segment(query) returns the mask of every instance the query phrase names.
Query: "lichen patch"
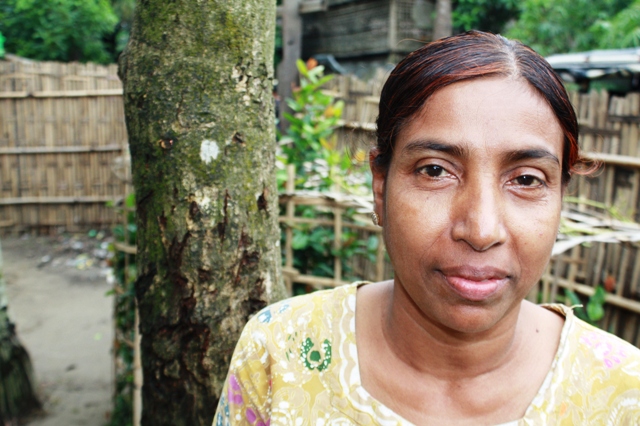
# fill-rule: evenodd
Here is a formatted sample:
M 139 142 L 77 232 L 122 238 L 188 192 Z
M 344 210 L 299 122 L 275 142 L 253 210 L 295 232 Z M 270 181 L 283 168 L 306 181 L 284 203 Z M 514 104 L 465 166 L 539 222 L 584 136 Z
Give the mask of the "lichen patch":
M 209 164 L 212 160 L 216 160 L 219 154 L 220 150 L 218 146 L 217 142 L 209 140 L 203 140 L 201 145 L 200 152 L 200 156 L 201 160 L 207 164 Z

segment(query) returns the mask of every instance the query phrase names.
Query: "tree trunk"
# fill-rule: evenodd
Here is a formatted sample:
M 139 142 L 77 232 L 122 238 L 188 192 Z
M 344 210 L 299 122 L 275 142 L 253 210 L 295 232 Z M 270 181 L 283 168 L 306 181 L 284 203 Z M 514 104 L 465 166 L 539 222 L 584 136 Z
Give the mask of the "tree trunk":
M 452 35 L 452 25 L 451 4 L 451 0 L 436 0 L 436 16 L 433 33 L 433 40 L 436 40 L 440 38 L 447 37 Z
M 210 425 L 236 340 L 249 315 L 284 295 L 280 269 L 277 191 L 275 183 L 275 123 L 273 100 L 273 47 L 275 31 L 275 1 L 253 0 L 202 1 L 198 0 L 149 0 L 138 2 L 130 42 L 120 61 L 120 75 L 124 84 L 125 111 L 132 160 L 133 180 L 136 192 L 138 240 L 136 295 L 139 307 L 143 377 L 142 404 L 142 425 Z
M 7 301 L 5 295 L 5 282 L 3 276 L 3 270 L 2 253 L 0 248 L 0 425 L 8 424 L 14 420 L 27 414 L 34 409 L 39 408 L 40 404 L 34 392 L 32 368 L 28 353 L 19 342 L 15 332 L 15 325 L 10 322 L 7 312 Z

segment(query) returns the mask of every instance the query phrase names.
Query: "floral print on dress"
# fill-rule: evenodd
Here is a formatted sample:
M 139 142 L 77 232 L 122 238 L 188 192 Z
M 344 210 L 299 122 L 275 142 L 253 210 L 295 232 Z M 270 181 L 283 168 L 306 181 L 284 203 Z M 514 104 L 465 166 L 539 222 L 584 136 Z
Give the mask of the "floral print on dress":
M 594 331 L 583 334 L 580 338 L 580 342 L 590 348 L 597 359 L 601 360 L 607 368 L 612 368 L 621 363 L 623 359 L 627 358 L 627 353 L 624 348 L 612 339 L 607 335 Z
M 240 405 L 244 403 L 241 389 L 239 384 L 235 376 L 232 373 L 229 377 L 228 396 L 228 401 L 233 404 Z
M 247 408 L 245 418 L 246 416 L 247 422 L 248 420 L 251 425 L 260 426 L 270 426 L 270 422 L 268 419 L 266 423 L 259 419 L 253 409 L 249 408 Z
M 356 296 L 358 283 L 328 291 L 321 291 L 274 304 L 260 312 L 246 325 L 232 358 L 228 375 L 213 422 L 213 426 L 413 426 L 371 395 L 360 384 L 355 331 Z M 556 355 L 547 377 L 522 418 L 509 423 L 518 426 L 543 425 L 565 426 L 582 425 L 618 425 L 637 424 L 640 417 L 640 351 L 631 345 L 576 318 L 569 308 L 559 305 L 545 306 L 566 318 Z
M 272 315 L 270 309 L 266 309 L 258 315 L 258 319 L 261 323 L 266 324 L 267 324 L 271 321 L 272 317 Z
M 228 402 L 223 393 L 220 398 L 217 416 L 215 420 L 214 426 L 230 426 L 230 414 Z
M 320 372 L 326 369 L 330 365 L 332 357 L 332 350 L 330 341 L 326 338 L 318 350 L 313 349 L 315 345 L 311 339 L 307 338 L 302 345 L 300 355 L 300 357 L 305 366 L 310 370 L 316 369 Z

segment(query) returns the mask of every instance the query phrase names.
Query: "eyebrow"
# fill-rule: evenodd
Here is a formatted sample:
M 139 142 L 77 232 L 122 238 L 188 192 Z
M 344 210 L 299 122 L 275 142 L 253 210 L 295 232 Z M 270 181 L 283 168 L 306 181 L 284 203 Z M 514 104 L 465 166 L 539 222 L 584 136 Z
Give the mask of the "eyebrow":
M 443 143 L 435 141 L 427 140 L 417 140 L 408 143 L 403 149 L 403 153 L 411 153 L 419 151 L 436 151 L 446 153 L 458 157 L 466 157 L 467 153 L 465 149 L 457 145 Z
M 544 149 L 525 149 L 519 150 L 512 151 L 507 154 L 505 158 L 507 162 L 515 162 L 523 160 L 532 159 L 549 159 L 556 163 L 560 166 L 560 162 L 557 156 L 548 151 Z
M 460 157 L 467 157 L 468 153 L 466 149 L 458 145 L 429 140 L 415 140 L 407 144 L 403 149 L 403 153 L 409 153 L 421 151 L 436 151 L 446 153 L 453 156 Z M 525 149 L 509 151 L 505 155 L 505 163 L 516 162 L 529 159 L 549 159 L 560 166 L 560 161 L 557 156 L 544 149 L 533 148 L 531 149 Z

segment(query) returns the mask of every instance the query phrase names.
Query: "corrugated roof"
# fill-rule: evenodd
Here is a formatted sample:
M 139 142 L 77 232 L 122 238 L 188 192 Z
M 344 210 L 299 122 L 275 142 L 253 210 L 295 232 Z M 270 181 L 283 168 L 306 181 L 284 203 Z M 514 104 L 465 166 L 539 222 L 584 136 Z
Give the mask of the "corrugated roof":
M 585 52 L 561 54 L 552 55 L 546 58 L 553 68 L 560 73 L 568 72 L 576 78 L 586 78 L 590 79 L 599 78 L 611 75 L 628 75 L 640 73 L 640 48 L 597 50 Z

